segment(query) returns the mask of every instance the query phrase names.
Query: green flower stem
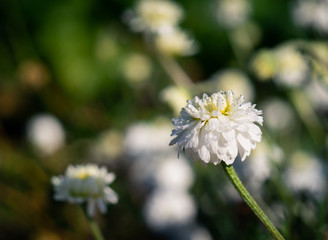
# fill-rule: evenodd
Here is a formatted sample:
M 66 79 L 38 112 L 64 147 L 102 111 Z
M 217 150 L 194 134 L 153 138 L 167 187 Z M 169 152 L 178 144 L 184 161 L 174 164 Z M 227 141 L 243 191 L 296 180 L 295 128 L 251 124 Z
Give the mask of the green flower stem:
M 224 162 L 222 165 L 225 172 L 236 189 L 239 193 L 240 195 L 243 199 L 253 211 L 256 215 L 262 222 L 267 229 L 274 238 L 278 240 L 283 240 L 284 238 L 275 227 L 257 203 L 246 189 L 240 180 L 235 171 L 232 165 L 226 165 Z
M 96 240 L 104 240 L 104 238 L 100 230 L 98 224 L 93 220 L 95 219 L 88 218 L 89 224 L 95 239 Z
M 316 114 L 312 105 L 305 94 L 302 90 L 292 90 L 289 94 L 290 99 L 301 119 L 307 128 L 313 140 L 316 144 L 320 144 L 323 140 L 325 136 L 325 130 Z
M 234 39 L 233 36 L 232 32 L 228 32 L 228 39 L 230 43 L 231 48 L 235 57 L 237 61 L 237 62 L 241 68 L 241 69 L 245 69 L 245 65 L 244 62 L 245 57 L 242 49 L 240 49 L 240 48 Z
M 193 83 L 192 81 L 186 73 L 181 68 L 175 60 L 171 57 L 167 55 L 163 54 L 158 51 L 157 50 L 156 54 L 162 66 L 170 77 L 174 82 L 176 85 L 185 87 L 189 87 L 193 85 Z

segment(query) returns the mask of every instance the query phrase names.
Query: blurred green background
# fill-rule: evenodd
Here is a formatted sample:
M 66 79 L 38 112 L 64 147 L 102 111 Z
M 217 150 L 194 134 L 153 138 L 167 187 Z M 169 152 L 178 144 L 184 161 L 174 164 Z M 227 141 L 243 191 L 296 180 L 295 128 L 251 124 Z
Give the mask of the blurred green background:
M 245 162 L 235 161 L 236 168 L 247 187 L 287 239 L 328 239 L 328 200 L 327 181 L 328 139 L 327 135 L 328 121 L 328 1 L 246 0 L 247 10 L 242 8 L 243 1 L 233 0 L 232 14 L 224 14 L 223 1 L 213 0 L 200 1 L 190 0 L 177 1 L 184 11 L 184 18 L 180 24 L 196 41 L 199 50 L 192 56 L 168 56 L 169 61 L 186 73 L 193 82 L 192 86 L 178 88 L 153 48 L 142 33 L 132 31 L 126 19 L 129 12 L 133 10 L 138 1 L 17 0 L 2 1 L 0 6 L 0 239 L 56 240 L 61 239 L 93 239 L 86 220 L 79 206 L 53 200 L 53 191 L 50 181 L 51 176 L 63 174 L 68 164 L 94 163 L 116 173 L 116 181 L 110 186 L 121 196 L 118 205 L 110 205 L 108 213 L 96 217 L 106 239 L 269 239 L 269 235 L 248 207 L 238 197 L 227 181 L 221 167 L 184 161 L 193 177 L 185 193 L 192 202 L 189 215 L 184 218 L 169 207 L 170 203 L 151 208 L 150 199 L 159 191 L 157 175 L 162 163 L 176 158 L 176 149 L 168 146 L 171 128 L 170 119 L 176 116 L 188 97 L 205 92 L 211 93 L 230 88 L 264 110 L 263 142 Z M 168 171 L 167 178 L 188 173 Z M 247 16 L 238 21 L 244 10 Z M 313 3 L 309 7 L 304 2 Z

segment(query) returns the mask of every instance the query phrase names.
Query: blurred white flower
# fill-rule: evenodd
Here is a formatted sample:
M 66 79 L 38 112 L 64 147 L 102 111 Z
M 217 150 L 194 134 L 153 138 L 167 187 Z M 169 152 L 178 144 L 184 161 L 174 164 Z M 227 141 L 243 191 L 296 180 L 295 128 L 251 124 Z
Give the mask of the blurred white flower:
M 231 41 L 237 46 L 235 47 L 239 48 L 238 52 L 239 51 L 245 52 L 241 54 L 243 54 L 248 55 L 259 42 L 260 42 L 262 35 L 260 27 L 255 23 L 250 21 L 248 21 L 230 31 L 230 35 Z
M 124 148 L 128 155 L 137 157 L 138 156 L 143 156 L 146 154 L 154 154 L 160 152 L 166 152 L 168 149 L 167 142 L 169 141 L 170 137 L 168 133 L 171 128 L 169 122 L 163 119 L 158 119 L 157 121 L 150 123 L 143 122 L 134 124 L 130 126 L 127 130 L 126 135 L 124 141 Z M 151 141 L 148 140 L 151 139 Z
M 179 148 L 179 154 L 184 148 L 186 154 L 194 160 L 200 160 L 206 163 L 210 163 L 218 164 L 222 160 L 227 164 L 232 164 L 239 153 L 242 161 L 250 154 L 250 151 L 256 147 L 256 143 L 261 141 L 262 133 L 260 129 L 255 123 L 262 125 L 263 119 L 261 115 L 262 111 L 255 109 L 255 105 L 244 101 L 243 95 L 235 99 L 233 92 L 230 90 L 226 92 L 222 91 L 211 95 L 210 97 L 204 94 L 202 99 L 196 96 L 193 100 L 188 100 L 186 107 L 182 109 L 179 117 L 172 120 L 174 127 L 171 136 L 178 135 L 169 144 L 171 145 L 177 144 Z
M 183 225 L 187 225 L 193 222 L 195 218 L 196 212 L 196 207 L 193 198 L 189 194 L 185 192 L 175 191 L 156 191 L 148 198 L 144 207 L 144 215 L 147 223 L 151 228 L 155 230 L 159 230 L 170 227 L 174 227 Z
M 174 152 L 170 156 L 164 159 L 159 164 L 154 173 L 156 182 L 157 183 L 157 187 L 163 190 L 168 190 L 185 191 L 189 189 L 193 183 L 194 177 L 192 170 L 185 158 L 176 159 Z
M 142 31 L 159 32 L 171 27 L 175 26 L 179 23 L 183 16 L 183 9 L 178 5 L 174 2 L 165 0 L 140 0 L 135 8 L 135 12 L 136 16 L 132 17 L 130 20 L 130 24 L 133 30 L 138 31 Z
M 275 82 L 283 86 L 292 87 L 297 87 L 301 86 L 308 77 L 309 69 L 307 63 L 304 58 L 299 51 L 297 51 L 294 47 L 287 45 L 283 45 L 285 46 L 278 47 L 274 52 L 276 60 L 276 71 L 274 77 Z
M 128 176 L 130 182 L 133 186 L 134 190 L 137 190 L 140 194 L 147 193 L 157 187 L 156 177 L 155 173 L 162 162 L 168 160 L 168 156 L 162 152 L 154 153 L 148 152 L 136 157 L 137 156 L 132 157 L 131 165 L 129 169 Z M 174 156 L 176 159 L 175 155 Z
M 246 180 L 251 188 L 255 194 L 260 194 L 259 190 L 265 180 L 269 179 L 273 172 L 273 163 L 278 164 L 283 160 L 284 154 L 282 149 L 278 146 L 268 142 L 264 139 L 259 143 L 254 151 L 251 155 L 247 164 L 244 169 L 245 171 L 245 176 L 247 176 Z M 265 114 L 265 109 L 264 112 Z
M 137 194 L 146 197 L 143 211 L 146 223 L 152 230 L 159 231 L 170 229 L 175 229 L 172 234 L 176 235 L 182 227 L 186 227 L 195 222 L 196 207 L 192 197 L 187 192 L 193 183 L 194 179 L 193 172 L 186 158 L 176 159 L 176 150 L 168 147 L 167 143 L 169 136 L 168 132 L 171 127 L 167 119 L 159 119 L 155 121 L 147 123 L 137 123 L 128 128 L 125 141 L 127 156 L 132 159 L 129 171 L 129 178 L 134 189 L 138 191 Z
M 129 172 L 129 177 L 134 186 L 145 190 L 154 188 L 155 187 L 168 190 L 187 190 L 192 185 L 194 177 L 190 166 L 185 158 L 176 159 L 176 150 L 168 147 L 167 143 L 170 138 L 168 133 L 171 128 L 170 122 L 163 119 L 150 123 L 138 123 L 131 126 L 127 132 L 125 142 L 125 148 L 128 155 L 133 158 L 133 160 Z M 150 144 L 149 139 L 153 139 Z M 133 148 L 130 144 L 134 145 Z
M 192 172 L 189 165 L 186 164 L 186 159 L 182 158 L 177 161 L 179 162 L 173 162 L 176 158 L 176 150 L 168 147 L 167 143 L 170 139 L 169 133 L 171 129 L 171 125 L 168 119 L 159 119 L 155 121 L 147 123 L 145 122 L 137 123 L 132 125 L 128 128 L 124 142 L 126 152 L 128 157 L 132 159 L 129 174 L 129 178 L 135 187 L 142 191 L 146 191 L 154 188 L 155 187 L 161 187 L 166 189 L 177 188 L 182 189 L 192 183 L 193 179 Z M 177 176 L 173 176 L 167 172 L 167 169 L 171 169 L 173 165 L 177 165 L 173 172 L 176 172 Z M 166 169 L 161 170 L 162 167 Z M 149 139 L 153 139 L 150 142 Z
M 162 152 L 154 153 L 148 153 L 141 156 L 133 160 L 132 164 L 129 170 L 129 178 L 134 187 L 140 191 L 145 193 L 151 190 L 155 189 L 159 189 L 169 191 L 173 190 L 176 191 L 186 191 L 192 186 L 194 179 L 194 175 L 192 170 L 187 161 L 183 156 L 179 159 L 176 158 L 176 151 L 168 149 L 167 153 Z
M 316 2 L 314 1 L 298 1 L 297 4 L 294 4 L 292 11 L 294 22 L 295 20 L 295 23 L 301 26 L 310 26 L 313 24 L 313 20 L 316 7 Z
M 328 9 L 328 1 L 326 0 L 313 1 L 303 0 L 299 0 L 296 5 L 295 3 L 292 10 L 293 16 L 293 18 L 296 24 L 302 27 L 309 27 L 314 29 L 322 33 L 328 33 L 328 13 L 327 15 Z
M 216 16 L 217 18 L 219 23 L 224 27 L 228 28 L 228 29 L 236 27 L 241 24 L 247 21 L 251 12 L 251 7 L 248 1 L 246 0 L 219 0 L 218 2 L 218 6 Z
M 181 87 L 174 85 L 167 87 L 161 91 L 160 96 L 160 98 L 170 106 L 173 110 L 175 116 L 178 115 L 181 109 L 181 105 L 184 105 L 189 98 L 191 97 L 190 94 L 186 88 Z
M 194 225 L 191 230 L 192 231 L 189 231 L 190 236 L 190 240 L 212 240 L 212 238 L 208 230 L 202 227 L 198 226 L 194 227 Z
M 251 67 L 254 72 L 261 81 L 266 81 L 272 78 L 274 75 L 276 71 L 276 59 L 273 51 L 265 49 L 263 49 L 256 53 L 252 60 L 251 65 Z
M 292 191 L 296 192 L 307 191 L 312 194 L 315 198 L 320 198 L 324 196 L 327 187 L 324 169 L 323 165 L 318 159 L 311 155 L 304 152 L 300 151 L 295 153 L 291 156 L 289 166 L 285 174 L 286 183 L 290 187 Z
M 171 231 L 167 231 L 163 232 L 166 236 L 166 239 L 186 240 L 212 240 L 212 238 L 208 230 L 202 226 L 196 223 L 192 223 L 187 226 L 181 226 L 180 228 L 168 229 Z M 163 230 L 168 230 L 166 229 L 165 229 Z
M 106 168 L 104 167 L 99 168 L 99 167 L 93 164 L 88 164 L 86 165 L 77 165 L 75 166 L 69 165 L 64 175 L 52 177 L 51 181 L 54 186 L 55 194 L 53 199 L 60 201 L 67 201 L 70 203 L 75 203 L 80 204 L 87 201 L 87 212 L 90 217 L 93 217 L 95 213 L 97 207 L 101 213 L 105 213 L 107 209 L 106 203 L 112 203 L 114 204 L 118 202 L 118 196 L 110 187 L 106 186 L 114 181 L 115 177 L 115 173 L 108 173 Z
M 314 80 L 309 82 L 305 88 L 305 91 L 313 106 L 317 109 L 326 111 L 327 109 L 328 111 L 328 87 L 323 84 L 326 84 L 321 81 L 322 80 L 315 79 Z M 326 80 L 328 80 L 328 76 L 326 76 Z
M 95 149 L 98 152 L 109 158 L 115 158 L 119 156 L 122 153 L 123 149 L 123 138 L 122 134 L 118 131 L 114 130 L 109 130 L 102 132 L 96 142 Z
M 295 115 L 293 110 L 289 103 L 277 98 L 276 98 L 265 101 L 261 106 L 263 110 L 263 114 L 266 121 L 265 125 L 269 127 L 271 130 L 278 131 L 284 131 L 292 128 L 295 123 Z
M 257 183 L 260 182 L 262 183 L 265 180 L 271 175 L 271 168 L 270 163 L 268 157 L 268 151 L 267 146 L 264 145 L 264 141 L 260 142 L 250 158 L 250 162 L 247 167 L 250 174 L 249 174 Z
M 195 41 L 190 37 L 187 34 L 187 33 L 178 28 L 170 28 L 165 31 L 160 32 L 160 33 L 155 36 L 155 45 L 159 51 L 165 54 L 169 55 L 173 55 L 186 56 L 194 54 L 196 52 L 197 48 Z
M 39 114 L 31 119 L 28 123 L 27 128 L 27 138 L 36 149 L 42 155 L 49 155 L 53 153 L 63 146 L 65 141 L 65 133 L 63 128 L 61 124 L 57 118 L 51 115 L 47 114 Z
M 135 86 L 136 84 L 140 84 L 144 82 L 148 79 L 150 78 L 152 70 L 152 66 L 150 61 L 146 56 L 142 54 L 141 54 L 136 53 L 132 54 L 123 62 L 122 67 L 123 74 L 124 76 L 131 85 Z
M 251 101 L 254 99 L 255 91 L 254 93 L 254 88 L 248 77 L 242 72 L 238 70 L 233 69 L 229 69 L 227 70 L 221 71 L 215 74 L 210 78 L 210 82 L 214 82 L 216 84 L 209 84 L 211 85 L 215 85 L 211 88 L 214 89 L 221 89 L 227 92 L 230 88 L 236 95 L 243 95 L 247 100 Z
M 272 78 L 277 84 L 286 87 L 300 87 L 309 77 L 310 70 L 306 59 L 302 55 L 298 49 L 299 46 L 303 46 L 308 43 L 301 41 L 292 41 L 285 44 L 279 46 L 271 50 L 262 50 L 258 52 L 255 56 L 252 61 L 252 68 L 254 72 L 259 78 L 259 80 L 268 80 Z

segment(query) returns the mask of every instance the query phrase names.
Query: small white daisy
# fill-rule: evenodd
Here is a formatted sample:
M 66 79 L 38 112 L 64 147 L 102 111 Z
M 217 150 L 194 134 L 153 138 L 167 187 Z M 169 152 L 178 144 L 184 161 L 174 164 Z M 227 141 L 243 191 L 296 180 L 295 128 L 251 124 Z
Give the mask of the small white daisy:
M 115 177 L 115 173 L 108 173 L 106 168 L 104 167 L 99 168 L 99 167 L 93 164 L 88 164 L 86 165 L 77 165 L 75 166 L 69 165 L 65 173 L 65 175 L 61 176 L 52 177 L 51 181 L 54 186 L 55 192 L 54 199 L 60 201 L 67 201 L 70 203 L 75 203 L 80 204 L 87 201 L 87 212 L 90 217 L 93 217 L 97 206 L 101 213 L 105 213 L 107 209 L 106 203 L 112 203 L 114 204 L 118 202 L 118 196 L 110 187 L 106 186 L 114 181 Z
M 261 115 L 262 111 L 255 109 L 255 106 L 248 102 L 244 102 L 243 96 L 236 98 L 230 89 L 226 92 L 222 91 L 209 96 L 204 94 L 202 98 L 196 97 L 192 100 L 188 100 L 186 107 L 181 110 L 179 117 L 172 120 L 174 127 L 171 136 L 177 135 L 170 143 L 170 145 L 178 144 L 179 150 L 179 154 L 184 148 L 186 154 L 194 160 L 200 160 L 206 163 L 210 163 L 218 164 L 222 160 L 228 165 L 233 163 L 239 152 L 242 161 L 250 155 L 250 151 L 256 147 L 256 143 L 261 141 L 262 133 L 260 129 L 255 123 L 262 125 L 263 119 Z
M 135 11 L 134 16 L 129 21 L 132 28 L 136 31 L 148 31 L 156 33 L 161 31 L 175 26 L 179 23 L 183 16 L 183 9 L 179 5 L 174 2 L 165 0 L 140 0 L 135 7 Z
M 328 17 L 327 13 L 328 9 L 328 2 L 327 0 L 315 1 L 311 1 L 299 0 L 301 1 L 297 1 L 297 3 L 293 5 L 292 12 L 294 22 L 301 27 L 310 28 L 314 29 L 320 33 L 324 34 L 328 34 L 328 24 L 327 26 Z
M 312 155 L 306 152 L 302 151 L 297 151 L 291 155 L 289 164 L 284 175 L 285 180 L 287 185 L 294 193 L 307 192 L 312 196 L 317 199 L 322 199 L 326 192 L 327 186 L 325 178 L 325 167 L 319 159 Z
M 165 191 L 157 190 L 152 193 L 146 202 L 143 210 L 145 219 L 149 227 L 155 230 L 160 230 L 171 227 L 182 226 L 187 225 L 193 222 L 195 218 L 196 214 L 196 206 L 194 201 L 191 195 L 186 192 L 182 191 Z
M 170 28 L 165 31 L 163 31 L 155 36 L 155 45 L 159 51 L 168 55 L 175 55 L 186 56 L 194 54 L 197 50 L 197 46 L 195 42 L 187 33 L 180 29 L 176 27 L 171 27 L 173 28 Z
M 54 153 L 58 150 L 64 145 L 65 141 L 65 132 L 63 127 L 59 120 L 54 116 L 47 114 L 40 114 L 33 117 L 29 122 L 27 128 L 27 137 L 30 142 L 40 155 L 46 156 Z
M 218 3 L 217 12 L 216 16 L 219 23 L 224 27 L 228 29 L 234 28 L 246 22 L 248 19 L 251 12 L 251 6 L 249 2 L 244 0 L 219 0 Z

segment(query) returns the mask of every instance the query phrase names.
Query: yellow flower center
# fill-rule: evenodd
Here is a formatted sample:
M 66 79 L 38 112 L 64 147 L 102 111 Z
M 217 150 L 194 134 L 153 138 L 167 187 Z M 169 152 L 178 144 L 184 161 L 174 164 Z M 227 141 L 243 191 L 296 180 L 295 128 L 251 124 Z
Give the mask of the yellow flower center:
M 90 174 L 86 172 L 80 172 L 79 175 L 78 173 L 76 177 L 82 180 L 86 179 L 86 178 L 90 177 Z
M 221 115 L 229 116 L 231 113 L 231 106 L 227 99 L 224 106 L 219 108 L 218 103 L 217 105 L 217 100 L 214 98 L 212 97 L 206 101 L 204 106 L 207 111 L 208 111 L 212 116 L 213 112 L 217 112 L 219 111 L 223 114 Z M 216 117 L 216 114 L 215 115 Z
M 211 101 L 209 105 L 208 103 L 207 109 L 208 107 L 208 111 L 212 113 L 213 111 L 217 111 L 218 109 L 218 108 L 214 101 Z
M 221 110 L 221 113 L 226 116 L 230 115 L 230 104 L 227 104 L 225 108 Z

